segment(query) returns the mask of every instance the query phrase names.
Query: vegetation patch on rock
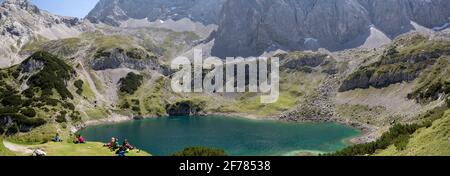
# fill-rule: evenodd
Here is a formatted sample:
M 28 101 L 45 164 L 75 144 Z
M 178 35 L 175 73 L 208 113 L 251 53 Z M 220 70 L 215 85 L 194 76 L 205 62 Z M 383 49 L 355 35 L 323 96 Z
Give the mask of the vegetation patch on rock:
M 223 149 L 212 148 L 204 147 L 188 147 L 183 150 L 172 154 L 172 156 L 227 156 L 227 155 Z
M 118 83 L 119 83 L 120 87 L 120 91 L 124 93 L 130 94 L 130 95 L 134 94 L 134 92 L 138 90 L 138 89 L 142 84 L 143 80 L 143 76 L 132 72 L 129 72 L 126 77 L 120 79 Z
M 379 61 L 360 68 L 355 72 L 351 74 L 348 78 L 344 80 L 339 90 L 342 92 L 359 88 L 363 88 L 363 89 L 371 87 L 380 88 L 386 87 L 392 84 L 399 83 L 406 81 L 411 81 L 417 78 L 422 71 L 434 64 L 439 57 L 450 54 L 450 41 L 435 41 L 419 35 L 417 35 L 405 39 L 401 38 L 389 48 L 385 52 Z
M 204 110 L 206 106 L 206 102 L 199 100 L 182 100 L 173 104 L 169 104 L 166 106 L 166 110 L 169 115 L 174 116 L 187 116 L 198 115 Z
M 37 87 L 41 92 L 41 97 L 49 97 L 53 95 L 53 90 L 57 91 L 63 100 L 68 98 L 73 99 L 73 96 L 66 87 L 67 87 L 66 82 L 71 79 L 75 72 L 73 68 L 65 63 L 64 61 L 51 54 L 47 52 L 37 52 L 24 61 L 18 71 L 23 73 L 30 71 L 29 67 L 34 64 L 32 62 L 42 63 L 43 66 L 41 70 L 36 73 L 31 75 L 27 82 L 30 90 L 35 90 Z

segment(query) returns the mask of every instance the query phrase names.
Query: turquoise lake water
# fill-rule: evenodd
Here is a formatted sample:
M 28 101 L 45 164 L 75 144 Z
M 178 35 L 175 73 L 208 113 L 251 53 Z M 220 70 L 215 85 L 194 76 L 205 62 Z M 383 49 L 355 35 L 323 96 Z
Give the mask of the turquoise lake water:
M 331 123 L 297 123 L 263 120 L 252 120 L 241 118 L 214 116 L 208 117 L 168 117 L 139 120 L 107 125 L 92 126 L 82 130 L 81 133 L 87 140 L 92 141 L 107 142 L 112 136 L 120 138 L 121 143 L 124 138 L 129 140 L 131 144 L 156 156 L 165 156 L 191 146 L 203 146 L 221 148 L 225 150 L 228 155 L 238 156 L 287 155 L 295 154 L 299 151 L 310 151 L 331 152 L 342 148 L 346 146 L 345 139 L 356 136 L 360 134 L 358 130 L 342 125 Z

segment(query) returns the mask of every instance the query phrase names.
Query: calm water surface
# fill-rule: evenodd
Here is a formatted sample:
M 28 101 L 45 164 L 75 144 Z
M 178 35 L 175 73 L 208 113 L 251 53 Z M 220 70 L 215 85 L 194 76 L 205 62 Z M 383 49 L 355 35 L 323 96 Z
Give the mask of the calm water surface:
M 346 146 L 345 139 L 359 135 L 359 131 L 355 129 L 342 125 L 331 123 L 292 123 L 276 121 L 252 120 L 241 118 L 214 116 L 207 117 L 168 117 L 131 121 L 115 124 L 92 126 L 81 131 L 87 140 L 94 141 L 106 142 L 113 136 L 117 137 L 122 140 L 126 138 L 135 146 L 152 154 L 158 156 L 165 156 L 189 146 L 200 146 L 215 147 L 224 149 L 228 155 L 243 156 L 278 155 L 291 155 L 301 151 L 312 151 L 331 152 L 342 148 Z

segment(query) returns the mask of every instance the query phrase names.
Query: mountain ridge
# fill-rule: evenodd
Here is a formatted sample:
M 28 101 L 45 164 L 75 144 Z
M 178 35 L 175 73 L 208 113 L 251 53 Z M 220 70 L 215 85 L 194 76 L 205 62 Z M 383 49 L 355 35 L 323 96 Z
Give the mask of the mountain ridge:
M 24 45 L 33 40 L 41 40 L 39 39 L 49 40 L 73 37 L 78 35 L 83 31 L 87 31 L 90 27 L 90 25 L 74 17 L 66 17 L 55 15 L 40 9 L 29 1 L 27 0 L 6 0 L 0 4 L 0 40 L 1 42 L 0 47 L 0 67 L 7 67 L 19 63 L 23 58 L 18 53 Z

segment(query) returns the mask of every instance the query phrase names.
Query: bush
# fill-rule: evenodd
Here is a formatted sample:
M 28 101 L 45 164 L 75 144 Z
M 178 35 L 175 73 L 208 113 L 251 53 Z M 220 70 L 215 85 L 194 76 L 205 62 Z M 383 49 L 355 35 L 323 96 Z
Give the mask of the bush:
M 388 147 L 393 144 L 399 149 L 405 149 L 409 141 L 409 136 L 414 133 L 418 129 L 424 127 L 423 125 L 414 124 L 408 125 L 397 124 L 389 129 L 389 131 L 383 134 L 380 139 L 376 140 L 376 141 L 364 144 L 353 145 L 336 152 L 328 155 L 333 156 L 354 156 L 370 154 L 374 154 L 377 150 L 384 149 Z
M 449 96 L 446 100 L 447 108 L 450 108 L 450 98 Z
M 68 103 L 64 103 L 63 106 L 64 108 L 74 111 L 75 110 L 75 106 L 71 103 L 67 102 Z
M 133 105 L 132 110 L 136 112 L 140 112 L 140 110 L 141 110 L 139 106 L 134 106 Z
M 78 80 L 74 82 L 74 86 L 77 88 L 76 93 L 80 95 L 82 94 L 83 90 L 83 86 L 84 82 L 82 80 Z
M 16 124 L 21 125 L 25 125 L 35 127 L 37 127 L 45 124 L 47 122 L 44 119 L 40 118 L 30 118 L 20 114 L 2 114 L 4 115 L 0 115 L 0 117 L 10 117 Z
M 411 136 L 409 135 L 403 134 L 405 135 L 401 135 L 394 140 L 394 145 L 396 148 L 396 149 L 400 151 L 405 150 L 409 142 L 409 140 Z
M 120 91 L 132 95 L 141 85 L 143 80 L 143 76 L 141 75 L 136 74 L 132 72 L 129 72 L 126 77 L 120 79 L 119 81 L 120 87 Z
M 130 107 L 130 105 L 128 101 L 125 101 L 122 105 L 121 107 L 124 109 L 129 109 Z
M 70 116 L 71 120 L 74 121 L 81 121 L 81 117 L 79 112 L 77 111 L 73 112 Z
M 23 98 L 19 95 L 10 95 L 5 97 L 4 97 L 1 102 L 4 106 L 21 106 L 23 102 L 22 99 Z
M 3 114 L 14 114 L 19 112 L 19 108 L 13 107 L 2 107 L 4 108 L 0 108 L 0 116 Z
M 35 117 L 36 115 L 36 111 L 32 108 L 27 107 L 21 110 L 21 112 L 22 114 L 28 117 Z
M 55 121 L 59 123 L 62 123 L 67 122 L 66 117 L 67 112 L 65 111 L 61 111 L 59 115 L 57 115 Z
M 172 156 L 227 156 L 224 150 L 222 149 L 213 148 L 203 147 L 189 147 L 187 148 L 186 148 L 182 151 L 177 152 L 172 154 Z
M 23 94 L 23 95 L 28 98 L 33 98 L 34 96 L 34 90 L 32 89 L 27 89 L 21 93 Z

